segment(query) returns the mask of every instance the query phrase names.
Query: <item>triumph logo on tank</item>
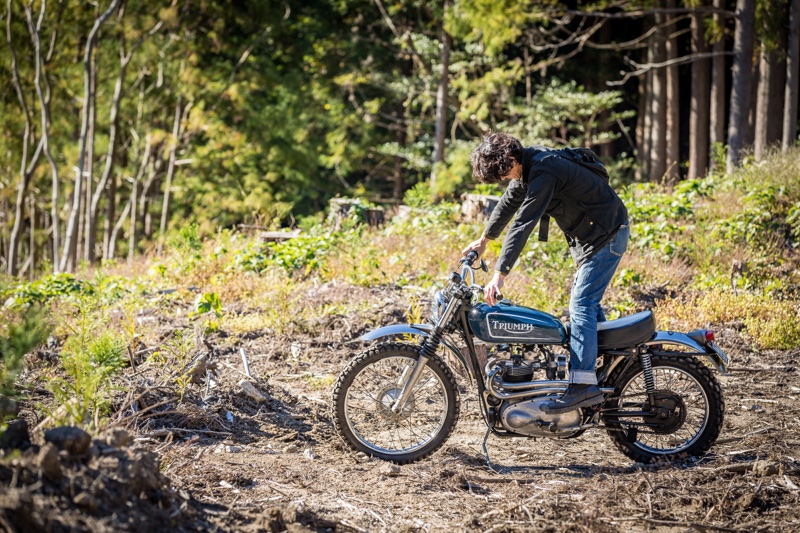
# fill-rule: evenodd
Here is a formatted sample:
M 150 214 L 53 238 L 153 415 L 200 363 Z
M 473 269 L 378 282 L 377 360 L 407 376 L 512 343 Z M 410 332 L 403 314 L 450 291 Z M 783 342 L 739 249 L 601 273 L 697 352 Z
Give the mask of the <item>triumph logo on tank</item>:
M 493 333 L 499 332 L 516 333 L 528 333 L 534 331 L 536 327 L 532 324 L 502 322 L 495 320 L 491 320 L 491 328 Z

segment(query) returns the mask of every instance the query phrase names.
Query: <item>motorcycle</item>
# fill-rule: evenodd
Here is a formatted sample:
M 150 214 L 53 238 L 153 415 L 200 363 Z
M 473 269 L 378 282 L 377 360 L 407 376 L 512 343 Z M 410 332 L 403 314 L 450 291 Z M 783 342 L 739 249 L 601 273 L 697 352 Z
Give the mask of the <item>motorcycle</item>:
M 550 314 L 501 300 L 494 307 L 478 301 L 484 290 L 475 281 L 477 253 L 471 252 L 459 262 L 461 271 L 450 274 L 446 288 L 435 293 L 429 324 L 400 324 L 382 327 L 359 337 L 363 341 L 381 341 L 350 360 L 334 384 L 331 407 L 335 430 L 353 450 L 401 465 L 419 460 L 440 449 L 454 429 L 460 410 L 459 391 L 452 369 L 441 355 L 449 355 L 463 367 L 470 383 L 477 387 L 480 409 L 487 426 L 482 448 L 491 469 L 486 443 L 490 434 L 502 437 L 576 438 L 589 429 L 605 429 L 618 450 L 637 463 L 668 462 L 705 453 L 718 438 L 724 419 L 724 397 L 712 370 L 726 374 L 729 358 L 714 342 L 714 331 L 701 329 L 686 333 L 657 330 L 653 312 L 646 311 L 599 323 L 597 376 L 604 403 L 557 414 L 548 414 L 539 409 L 544 403 L 560 396 L 568 386 L 569 326 Z M 480 362 L 477 347 L 488 350 L 485 365 Z M 489 272 L 482 259 L 478 268 Z M 418 344 L 406 341 L 418 337 Z

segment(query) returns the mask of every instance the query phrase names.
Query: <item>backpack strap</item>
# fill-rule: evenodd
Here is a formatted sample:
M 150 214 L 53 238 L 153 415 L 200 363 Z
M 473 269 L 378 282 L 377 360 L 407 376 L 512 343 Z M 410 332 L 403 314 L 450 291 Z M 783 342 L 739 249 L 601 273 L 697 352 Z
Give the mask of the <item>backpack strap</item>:
M 545 214 L 540 218 L 539 227 L 539 231 L 538 240 L 544 242 L 548 242 L 549 227 L 550 215 Z

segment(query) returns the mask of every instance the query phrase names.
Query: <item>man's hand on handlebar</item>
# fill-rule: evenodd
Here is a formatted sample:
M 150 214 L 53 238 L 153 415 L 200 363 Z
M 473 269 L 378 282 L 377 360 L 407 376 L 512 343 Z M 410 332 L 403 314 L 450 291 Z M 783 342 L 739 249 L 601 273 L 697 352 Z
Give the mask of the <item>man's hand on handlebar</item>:
M 471 251 L 477 252 L 478 257 L 482 256 L 485 251 L 487 244 L 490 241 L 485 236 L 481 236 L 480 238 L 474 241 L 462 250 L 462 255 L 465 256 Z

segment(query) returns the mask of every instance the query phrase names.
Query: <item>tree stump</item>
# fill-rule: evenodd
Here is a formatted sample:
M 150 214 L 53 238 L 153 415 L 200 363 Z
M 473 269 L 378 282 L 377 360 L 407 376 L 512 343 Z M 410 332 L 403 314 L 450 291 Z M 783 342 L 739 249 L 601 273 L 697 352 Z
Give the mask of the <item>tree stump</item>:
M 365 207 L 360 200 L 348 198 L 334 198 L 330 200 L 330 210 L 328 220 L 332 225 L 335 231 L 340 230 L 345 220 L 351 217 L 353 210 L 358 210 L 358 215 L 361 221 L 373 227 L 382 226 L 385 222 L 385 210 L 381 207 Z
M 488 219 L 501 197 L 500 196 L 471 194 L 462 194 L 461 214 L 465 221 L 484 221 Z

